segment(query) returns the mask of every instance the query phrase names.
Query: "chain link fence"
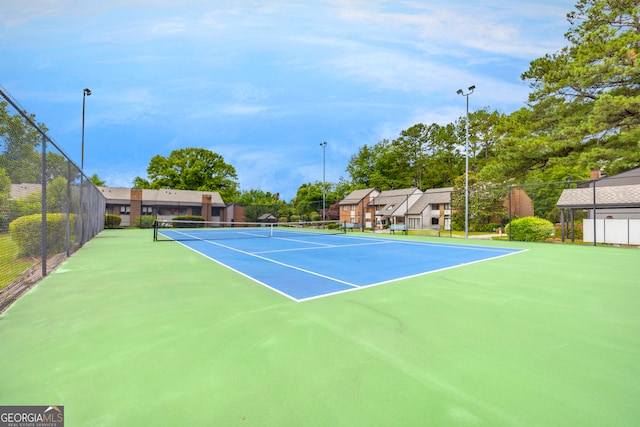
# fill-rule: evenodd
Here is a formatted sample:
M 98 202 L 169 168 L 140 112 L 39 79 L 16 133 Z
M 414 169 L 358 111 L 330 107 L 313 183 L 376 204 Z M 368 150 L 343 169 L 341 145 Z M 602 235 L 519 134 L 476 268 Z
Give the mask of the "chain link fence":
M 26 113 L 4 88 L 0 87 L 0 312 L 41 278 L 49 273 L 62 261 L 103 229 L 106 203 L 104 196 L 71 160 L 56 143 L 47 136 L 47 128 L 42 124 L 36 122 L 34 116 Z

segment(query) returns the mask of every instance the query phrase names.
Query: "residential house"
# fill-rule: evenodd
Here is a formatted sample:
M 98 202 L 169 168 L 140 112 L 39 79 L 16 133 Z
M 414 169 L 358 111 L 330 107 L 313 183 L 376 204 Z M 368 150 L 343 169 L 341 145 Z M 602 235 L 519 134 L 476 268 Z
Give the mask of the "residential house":
M 640 219 L 640 166 L 613 176 L 601 176 L 599 169 L 591 170 L 591 179 L 589 183 L 577 188 L 565 189 L 562 193 L 557 203 L 557 207 L 561 209 L 561 214 L 565 208 L 571 211 L 578 210 L 583 210 L 587 212 L 590 219 Z
M 192 215 L 204 217 L 208 221 L 222 221 L 225 205 L 219 193 L 215 192 L 184 190 L 163 189 L 159 190 L 146 189 L 106 187 L 98 187 L 106 199 L 106 213 L 118 215 L 122 218 L 121 226 L 134 226 L 139 223 L 141 217 L 152 216 L 161 219 L 171 219 L 176 216 Z
M 354 191 L 338 203 L 339 207 L 339 219 L 341 223 L 358 224 L 361 228 L 372 228 L 374 224 L 375 214 L 375 210 L 370 205 L 371 201 L 381 193 L 375 189 L 361 189 Z
M 428 189 L 409 207 L 407 216 L 408 218 L 408 228 L 414 230 L 434 229 L 435 230 L 451 230 L 451 199 L 453 187 L 446 188 Z
M 577 209 L 586 212 L 589 218 L 583 221 L 583 241 L 588 242 L 640 245 L 640 166 L 610 177 L 604 177 L 600 176 L 599 170 L 592 170 L 591 179 L 589 183 L 577 188 L 564 189 L 557 203 L 561 215 L 562 237 L 565 238 L 566 210 L 569 214 L 568 220 L 571 231 L 567 230 L 572 240 L 575 234 L 574 213 Z
M 387 190 L 381 192 L 369 202 L 369 206 L 375 210 L 375 228 L 386 228 L 391 224 L 407 224 L 406 218 L 409 209 L 420 197 L 424 193 L 416 188 L 409 188 L 405 189 Z
M 277 223 L 278 221 L 277 217 L 274 215 L 270 213 L 266 213 L 257 218 L 257 222 L 264 223 Z

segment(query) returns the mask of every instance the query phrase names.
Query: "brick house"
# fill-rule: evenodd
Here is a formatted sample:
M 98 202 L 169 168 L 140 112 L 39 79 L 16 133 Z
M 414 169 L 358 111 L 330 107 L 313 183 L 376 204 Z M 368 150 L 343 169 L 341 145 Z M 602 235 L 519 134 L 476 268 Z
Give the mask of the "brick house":
M 361 189 L 354 191 L 338 203 L 339 209 L 339 219 L 341 223 L 358 224 L 361 229 L 366 228 L 372 228 L 375 217 L 375 210 L 370 202 L 381 193 L 375 189 Z
M 159 190 L 109 187 L 97 187 L 106 198 L 106 214 L 119 215 L 122 219 L 121 225 L 126 227 L 138 224 L 141 218 L 145 216 L 157 217 L 159 219 L 170 219 L 176 216 L 192 215 L 204 217 L 208 221 L 220 221 L 224 220 L 225 205 L 219 193 L 215 192 L 163 189 Z

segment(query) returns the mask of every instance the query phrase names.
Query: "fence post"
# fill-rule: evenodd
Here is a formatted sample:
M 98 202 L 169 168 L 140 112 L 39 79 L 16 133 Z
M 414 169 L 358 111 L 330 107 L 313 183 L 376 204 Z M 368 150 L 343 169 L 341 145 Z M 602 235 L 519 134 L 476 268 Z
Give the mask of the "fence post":
M 508 208 L 509 224 L 510 232 L 508 233 L 509 237 L 509 241 L 513 240 L 512 239 L 512 228 L 511 224 L 512 220 L 512 202 L 511 198 L 512 188 L 510 184 L 507 188 L 508 188 Z
M 67 160 L 67 197 L 66 210 L 67 218 L 66 222 L 65 239 L 65 252 L 67 258 L 70 254 L 70 231 L 71 225 L 70 221 L 71 217 L 71 164 L 69 160 Z
M 592 180 L 593 188 L 593 232 L 594 240 L 593 245 L 597 247 L 597 236 L 596 231 L 597 233 L 596 218 L 596 180 Z
M 41 173 L 41 212 L 42 216 L 41 227 L 41 251 L 42 265 L 41 270 L 43 278 L 47 273 L 47 220 L 47 206 L 46 199 L 47 201 L 46 182 L 46 136 L 42 135 Z

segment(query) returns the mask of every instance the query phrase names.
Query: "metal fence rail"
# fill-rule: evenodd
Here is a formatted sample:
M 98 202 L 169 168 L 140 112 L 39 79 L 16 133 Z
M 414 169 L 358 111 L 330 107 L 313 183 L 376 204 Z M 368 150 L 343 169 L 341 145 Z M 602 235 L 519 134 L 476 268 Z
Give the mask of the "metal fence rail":
M 63 260 L 78 249 L 103 229 L 106 201 L 103 195 L 53 140 L 47 134 L 45 125 L 35 122 L 35 117 L 26 113 L 4 88 L 0 87 L 0 312 L 39 279 L 45 276 Z

